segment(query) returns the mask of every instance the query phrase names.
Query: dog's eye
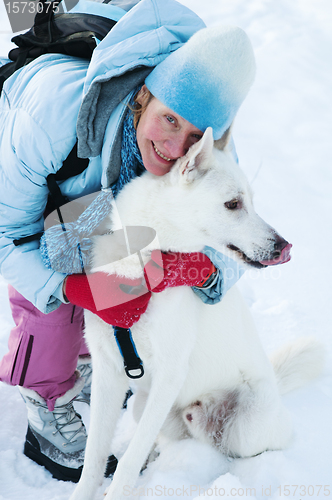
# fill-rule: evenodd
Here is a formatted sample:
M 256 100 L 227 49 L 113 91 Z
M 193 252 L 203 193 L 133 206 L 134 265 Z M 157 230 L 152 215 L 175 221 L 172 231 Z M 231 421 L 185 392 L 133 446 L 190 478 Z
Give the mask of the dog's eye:
M 239 204 L 239 201 L 236 199 L 234 199 L 230 201 L 225 203 L 225 207 L 228 209 L 233 210 L 237 208 L 238 208 Z

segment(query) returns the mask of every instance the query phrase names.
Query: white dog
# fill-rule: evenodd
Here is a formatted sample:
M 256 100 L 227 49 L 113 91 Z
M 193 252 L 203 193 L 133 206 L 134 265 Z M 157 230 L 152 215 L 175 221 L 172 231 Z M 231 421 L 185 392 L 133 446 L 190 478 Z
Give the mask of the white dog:
M 144 362 L 145 375 L 137 381 L 136 407 L 135 413 L 140 419 L 132 441 L 120 460 L 106 499 L 119 500 L 124 498 L 124 487 L 132 489 L 160 431 L 176 439 L 191 436 L 209 443 L 233 457 L 249 457 L 267 450 L 283 449 L 288 444 L 292 431 L 291 419 L 279 395 L 299 386 L 319 374 L 322 364 L 322 349 L 315 340 L 299 340 L 274 355 L 271 363 L 264 352 L 247 306 L 236 287 L 231 288 L 220 303 L 210 306 L 203 303 L 189 287 L 176 287 L 152 296 L 147 311 L 132 328 L 132 334 L 140 357 Z M 277 263 L 287 260 L 289 245 L 255 213 L 247 180 L 228 149 L 229 131 L 214 148 L 212 129 L 208 129 L 201 140 L 191 148 L 185 157 L 179 159 L 168 174 L 158 178 L 148 173 L 130 182 L 119 195 L 110 217 L 110 229 L 117 229 L 122 226 L 115 218 L 116 208 L 124 226 L 149 226 L 156 230 L 161 250 L 196 252 L 208 245 L 250 266 L 262 267 L 275 259 Z M 86 317 L 86 337 L 92 354 L 93 372 L 90 428 L 83 474 L 70 500 L 92 500 L 101 483 L 115 428 L 129 381 L 123 369 L 123 361 L 110 326 L 88 311 Z M 135 255 L 114 263 L 121 253 L 112 239 L 112 234 L 96 237 L 94 257 L 94 270 L 118 273 L 132 278 L 142 276 L 141 260 Z

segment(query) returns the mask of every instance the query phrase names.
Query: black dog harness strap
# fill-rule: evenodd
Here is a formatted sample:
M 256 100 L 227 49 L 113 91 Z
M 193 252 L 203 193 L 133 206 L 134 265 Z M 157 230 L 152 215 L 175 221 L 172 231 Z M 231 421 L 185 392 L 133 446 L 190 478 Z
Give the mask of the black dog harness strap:
M 120 328 L 122 327 L 113 326 L 115 338 L 121 354 L 124 360 L 124 366 L 126 374 L 129 378 L 136 379 L 141 378 L 144 374 L 144 370 L 142 360 L 139 358 L 134 341 L 133 342 L 132 335 L 130 329 Z M 137 371 L 139 373 L 132 373 Z

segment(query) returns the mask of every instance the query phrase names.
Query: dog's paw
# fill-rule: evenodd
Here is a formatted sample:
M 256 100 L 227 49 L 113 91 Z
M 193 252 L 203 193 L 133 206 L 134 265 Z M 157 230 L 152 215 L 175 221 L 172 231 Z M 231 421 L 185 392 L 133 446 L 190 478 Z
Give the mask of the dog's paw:
M 201 434 L 206 425 L 207 413 L 205 405 L 203 405 L 202 401 L 196 401 L 196 402 L 188 406 L 183 410 L 182 415 L 184 421 L 189 431 L 192 436 L 197 437 L 197 434 Z
M 238 395 L 236 391 L 231 392 L 221 391 L 213 395 L 208 395 L 193 403 L 185 408 L 182 413 L 182 417 L 191 435 L 198 440 L 211 444 L 219 449 L 223 446 L 225 428 L 226 428 L 235 416 L 238 403 Z

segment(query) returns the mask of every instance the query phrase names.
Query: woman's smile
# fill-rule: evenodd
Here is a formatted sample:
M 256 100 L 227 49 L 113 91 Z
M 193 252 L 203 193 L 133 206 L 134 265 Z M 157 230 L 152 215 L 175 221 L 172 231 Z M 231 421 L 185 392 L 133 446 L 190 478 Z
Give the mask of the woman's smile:
M 152 143 L 155 151 L 159 157 L 163 158 L 161 159 L 168 161 L 166 162 L 175 161 L 173 160 L 172 159 L 167 157 L 160 152 L 155 145 L 155 144 Z

